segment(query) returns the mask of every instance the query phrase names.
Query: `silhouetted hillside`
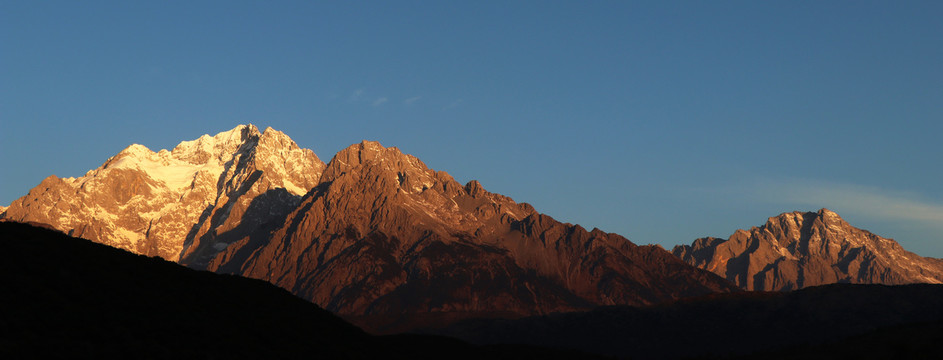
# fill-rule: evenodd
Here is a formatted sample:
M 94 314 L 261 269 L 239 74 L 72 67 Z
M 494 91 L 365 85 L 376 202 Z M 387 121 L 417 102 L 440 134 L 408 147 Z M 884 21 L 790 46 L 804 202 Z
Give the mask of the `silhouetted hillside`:
M 440 358 L 585 357 L 579 353 L 566 353 L 526 347 L 476 347 L 455 339 L 415 335 L 380 337 L 371 336 L 316 306 L 264 281 L 192 270 L 156 257 L 147 257 L 68 236 L 56 231 L 18 223 L 0 222 L 0 245 L 5 256 L 0 265 L 0 358 L 194 358 L 217 359 L 249 358 L 262 359 L 285 358 Z
M 740 356 L 765 351 L 760 358 L 793 354 L 798 358 L 818 353 L 834 355 L 857 354 L 858 358 L 886 358 L 887 354 L 910 354 L 916 349 L 928 350 L 943 357 L 943 349 L 931 346 L 943 339 L 943 286 L 926 284 L 898 286 L 837 284 L 810 288 L 788 293 L 753 292 L 716 295 L 694 300 L 684 300 L 668 305 L 641 308 L 624 306 L 603 307 L 587 312 L 559 314 L 510 320 L 467 320 L 442 330 L 427 330 L 482 344 L 505 343 L 520 343 L 574 349 L 591 349 L 595 352 L 616 356 L 649 359 Z M 909 333 L 920 333 L 917 338 Z
M 849 360 L 872 359 L 938 359 L 943 358 L 943 328 L 943 321 L 938 320 L 932 322 L 909 324 L 884 328 L 861 335 L 813 346 L 803 346 L 780 348 L 773 351 L 762 352 L 743 357 L 742 359 L 772 360 L 787 359 L 822 360 L 835 360 L 842 359 Z

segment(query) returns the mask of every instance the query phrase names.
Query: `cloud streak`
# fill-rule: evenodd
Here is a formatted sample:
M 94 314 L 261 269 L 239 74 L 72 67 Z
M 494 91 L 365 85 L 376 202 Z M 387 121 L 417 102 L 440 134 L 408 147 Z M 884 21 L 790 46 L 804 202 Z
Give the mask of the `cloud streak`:
M 381 97 L 379 98 L 378 98 L 372 102 L 371 106 L 375 106 L 373 107 L 379 106 L 387 102 L 388 100 L 389 99 L 385 97 Z
M 348 99 L 348 102 L 352 103 L 357 101 L 361 98 L 364 93 L 364 89 L 361 88 L 356 90 L 352 92 Z
M 404 104 L 407 105 L 411 105 L 422 98 L 421 96 L 415 96 L 404 100 Z
M 917 194 L 854 184 L 825 182 L 805 180 L 794 180 L 790 181 L 770 181 L 758 183 L 754 188 L 754 195 L 767 201 L 824 207 L 857 213 L 875 218 L 918 222 L 937 228 L 943 228 L 943 204 L 926 201 Z

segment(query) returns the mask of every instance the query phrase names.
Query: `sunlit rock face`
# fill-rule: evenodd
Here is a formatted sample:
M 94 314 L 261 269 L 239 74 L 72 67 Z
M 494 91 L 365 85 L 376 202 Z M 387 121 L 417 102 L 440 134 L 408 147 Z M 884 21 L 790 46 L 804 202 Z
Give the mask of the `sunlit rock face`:
M 769 218 L 765 225 L 735 232 L 729 239 L 703 238 L 695 240 L 692 245 L 676 246 L 672 253 L 690 264 L 713 272 L 735 283 L 745 290 L 793 290 L 811 286 L 834 283 L 900 284 L 919 283 L 943 283 L 943 260 L 922 257 L 903 249 L 897 242 L 851 226 L 837 214 L 827 209 L 822 209 L 817 212 L 792 212 Z
M 733 286 L 712 274 L 689 267 L 660 247 L 638 246 L 618 235 L 559 222 L 505 196 L 486 191 L 476 180 L 462 186 L 446 173 L 430 169 L 418 159 L 374 142 L 363 142 L 344 149 L 329 162 L 318 185 L 286 219 L 282 225 L 267 232 L 256 233 L 232 244 L 209 264 L 209 269 L 267 280 L 340 314 L 371 314 L 443 311 L 481 312 L 500 311 L 529 314 L 579 309 L 608 304 L 648 304 L 684 297 L 733 290 Z
M 234 229 L 247 230 L 288 211 L 317 182 L 324 165 L 312 151 L 300 148 L 284 134 L 269 128 L 262 132 L 252 125 L 243 125 L 214 136 L 205 135 L 196 140 L 182 142 L 170 151 L 154 152 L 141 145 L 133 144 L 106 161 L 103 165 L 78 178 L 48 177 L 25 196 L 13 202 L 3 216 L 5 220 L 42 223 L 73 235 L 134 252 L 197 265 L 225 247 L 226 235 Z

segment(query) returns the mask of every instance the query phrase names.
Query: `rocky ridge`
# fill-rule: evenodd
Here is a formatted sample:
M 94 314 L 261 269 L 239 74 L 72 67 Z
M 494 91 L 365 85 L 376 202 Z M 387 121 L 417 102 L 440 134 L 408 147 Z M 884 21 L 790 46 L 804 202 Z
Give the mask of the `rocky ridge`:
M 78 178 L 60 178 L 53 175 L 45 179 L 25 196 L 13 202 L 2 216 L 3 220 L 46 224 L 69 234 L 138 253 L 198 265 L 226 246 L 226 234 L 237 229 L 253 228 L 291 207 L 315 184 L 324 165 L 312 151 L 300 148 L 284 134 L 270 128 L 261 133 L 254 125 L 242 125 L 214 136 L 205 135 L 193 141 L 184 141 L 171 150 L 152 151 L 135 143 L 109 159 L 101 166 Z
M 319 183 L 279 227 L 246 236 L 231 245 L 211 262 L 208 269 L 267 280 L 337 313 L 348 315 L 435 312 L 506 312 L 530 314 L 590 308 L 599 305 L 626 304 L 649 304 L 679 298 L 733 290 L 732 286 L 712 274 L 689 267 L 660 247 L 635 245 L 619 235 L 559 222 L 534 210 L 528 203 L 517 203 L 505 196 L 488 192 L 475 180 L 462 185 L 445 172 L 432 170 L 416 158 L 375 142 L 364 141 L 339 152 L 328 164 Z
M 916 283 L 943 283 L 943 260 L 919 256 L 902 248 L 897 242 L 851 226 L 837 214 L 827 209 L 822 209 L 817 212 L 792 212 L 769 218 L 765 225 L 747 230 L 738 230 L 727 239 L 707 237 L 695 240 L 692 245 L 675 246 L 672 252 L 687 263 L 713 272 L 748 290 L 781 291 L 834 283 L 853 283 L 894 285 Z

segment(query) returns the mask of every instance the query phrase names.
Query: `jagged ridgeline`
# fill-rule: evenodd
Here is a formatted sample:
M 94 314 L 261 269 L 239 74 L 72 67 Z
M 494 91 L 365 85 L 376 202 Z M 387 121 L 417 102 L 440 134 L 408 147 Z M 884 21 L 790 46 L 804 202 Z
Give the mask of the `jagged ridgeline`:
M 853 227 L 836 213 L 825 208 L 815 212 L 792 212 L 769 218 L 765 225 L 735 232 L 729 239 L 703 238 L 695 240 L 691 246 L 676 246 L 672 252 L 688 263 L 713 272 L 748 290 L 782 291 L 833 283 L 885 284 L 894 285 L 917 283 L 943 283 L 943 260 L 919 256 L 902 248 L 896 241 Z
M 249 231 L 275 216 L 287 213 L 315 185 L 325 165 L 311 150 L 299 148 L 288 136 L 270 128 L 261 133 L 255 126 L 245 125 L 213 136 L 205 135 L 195 140 L 182 142 L 173 149 L 154 152 L 141 145 L 131 145 L 106 161 L 103 165 L 78 178 L 59 178 L 53 175 L 45 179 L 25 196 L 13 202 L 3 216 L 6 220 L 43 223 L 73 235 L 141 254 L 161 257 L 167 260 L 199 264 L 198 254 L 210 259 L 215 251 L 225 248 L 226 235 L 234 231 Z
M 514 314 L 535 314 L 617 304 L 649 304 L 686 297 L 737 290 L 733 284 L 714 274 L 689 265 L 657 246 L 638 246 L 619 235 L 559 222 L 505 196 L 488 192 L 475 180 L 462 185 L 445 172 L 432 170 L 415 157 L 368 140 L 341 150 L 326 166 L 311 150 L 303 149 L 281 132 L 244 125 L 229 131 L 181 143 L 172 150 L 155 152 L 134 144 L 81 178 L 48 178 L 10 206 L 2 216 L 5 220 L 42 223 L 72 235 L 142 254 L 155 255 L 196 268 L 241 275 L 266 280 L 337 313 L 352 315 L 435 312 L 502 312 Z

